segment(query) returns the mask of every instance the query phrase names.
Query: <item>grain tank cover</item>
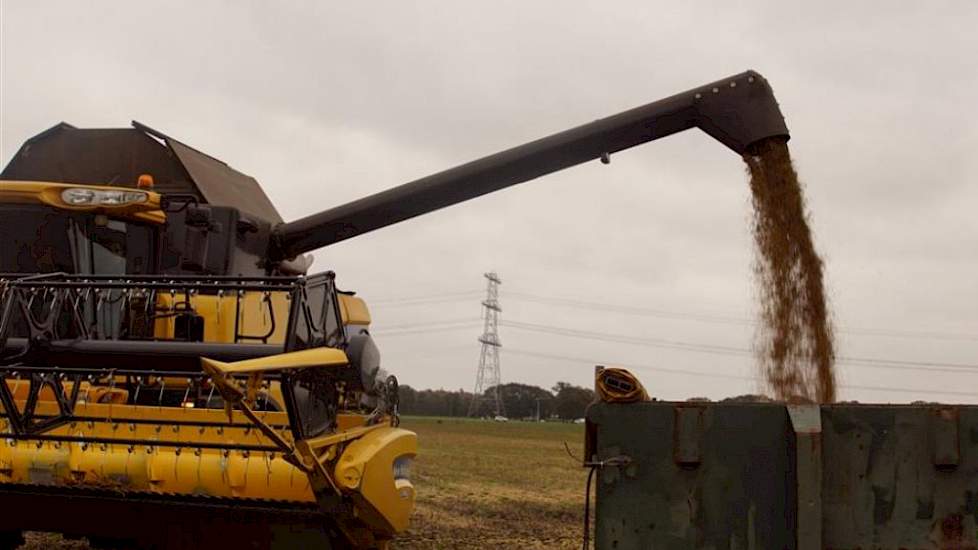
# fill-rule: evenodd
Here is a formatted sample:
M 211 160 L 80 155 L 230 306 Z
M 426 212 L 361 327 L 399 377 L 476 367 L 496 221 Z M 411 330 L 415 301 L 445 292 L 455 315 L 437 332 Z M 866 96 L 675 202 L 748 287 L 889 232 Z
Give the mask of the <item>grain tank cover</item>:
M 155 184 L 154 190 L 163 194 L 187 194 L 195 196 L 202 203 L 236 208 L 244 213 L 274 223 L 282 222 L 281 216 L 255 179 L 234 169 L 225 163 L 147 126 L 134 121 L 131 128 L 107 129 L 80 129 L 63 122 L 27 140 L 0 174 L 0 179 L 135 187 L 140 174 L 152 174 Z

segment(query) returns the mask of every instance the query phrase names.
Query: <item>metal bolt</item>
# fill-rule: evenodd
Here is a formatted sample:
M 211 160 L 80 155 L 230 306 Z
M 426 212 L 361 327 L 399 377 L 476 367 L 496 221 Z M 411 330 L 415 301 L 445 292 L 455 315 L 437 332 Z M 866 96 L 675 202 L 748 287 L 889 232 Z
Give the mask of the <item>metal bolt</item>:
M 696 93 L 694 96 L 695 99 L 700 99 L 702 98 L 702 94 L 700 93 Z
M 728 85 L 732 88 L 735 88 L 737 84 L 735 83 L 737 82 L 733 81 Z
M 719 93 L 719 88 L 715 87 L 713 89 L 712 87 L 712 92 L 715 94 Z

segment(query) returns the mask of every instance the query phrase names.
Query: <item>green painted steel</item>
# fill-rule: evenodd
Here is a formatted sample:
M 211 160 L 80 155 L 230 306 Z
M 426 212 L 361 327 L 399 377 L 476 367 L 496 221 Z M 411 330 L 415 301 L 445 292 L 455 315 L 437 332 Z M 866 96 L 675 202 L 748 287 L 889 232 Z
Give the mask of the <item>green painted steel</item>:
M 926 405 L 837 405 L 790 407 L 778 403 L 724 402 L 647 402 L 627 404 L 594 403 L 588 411 L 588 456 L 597 461 L 627 456 L 627 465 L 601 467 L 597 474 L 595 540 L 597 549 L 707 549 L 720 550 L 786 548 L 975 550 L 978 546 L 978 406 Z

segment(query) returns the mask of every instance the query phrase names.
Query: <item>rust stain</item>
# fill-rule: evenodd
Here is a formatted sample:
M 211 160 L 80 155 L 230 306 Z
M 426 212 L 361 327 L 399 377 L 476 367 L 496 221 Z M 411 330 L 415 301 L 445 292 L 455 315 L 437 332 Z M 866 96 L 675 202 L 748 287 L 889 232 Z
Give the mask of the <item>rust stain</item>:
M 964 517 L 960 514 L 951 514 L 934 523 L 934 534 L 937 535 L 937 547 L 941 550 L 978 550 L 975 538 L 967 537 L 971 540 L 966 540 L 965 525 Z
M 950 408 L 942 408 L 938 410 L 938 414 L 942 420 L 954 421 L 958 419 L 959 413 L 957 408 L 952 407 Z

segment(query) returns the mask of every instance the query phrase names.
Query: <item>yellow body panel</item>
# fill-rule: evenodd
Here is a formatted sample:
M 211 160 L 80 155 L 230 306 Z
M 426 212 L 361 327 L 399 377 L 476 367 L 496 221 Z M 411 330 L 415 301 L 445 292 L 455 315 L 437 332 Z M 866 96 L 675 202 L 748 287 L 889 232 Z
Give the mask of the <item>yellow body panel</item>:
M 372 322 L 369 311 L 364 300 L 358 297 L 340 293 L 337 295 L 343 324 L 346 325 L 368 325 Z
M 125 403 L 128 397 L 128 391 L 124 389 L 93 385 L 88 382 L 82 382 L 79 389 L 79 400 L 94 403 L 118 404 Z M 6 381 L 14 400 L 18 402 L 25 402 L 28 396 L 30 385 L 26 380 L 15 379 Z M 46 385 L 38 392 L 38 398 L 43 408 L 45 402 L 55 402 L 55 395 L 51 387 Z M 64 380 L 63 384 L 66 394 L 70 395 L 74 383 Z M 117 377 L 117 383 L 124 384 L 124 377 Z
M 251 291 L 242 293 L 240 298 L 226 295 L 194 294 L 189 296 L 189 308 L 205 319 L 204 328 L 204 342 L 233 343 L 236 327 L 239 334 L 250 337 L 246 342 L 261 342 L 258 337 L 267 337 L 265 343 L 282 343 L 287 329 L 290 303 L 285 292 L 263 292 Z M 187 296 L 178 290 L 172 293 L 166 292 L 157 293 L 156 309 L 158 313 L 173 312 L 174 316 L 158 318 L 155 322 L 154 333 L 158 339 L 173 339 L 175 335 L 175 315 L 186 309 Z
M 227 422 L 228 416 L 224 410 L 81 403 L 76 404 L 76 415 L 100 420 L 76 422 L 47 431 L 44 435 L 99 439 L 134 439 L 161 442 L 180 442 L 182 447 L 103 442 L 97 443 L 4 440 L 0 445 L 0 482 L 11 483 L 83 485 L 118 488 L 122 490 L 300 501 L 314 500 L 307 475 L 282 459 L 281 453 L 259 451 L 249 452 L 197 448 L 195 444 L 241 444 L 271 446 L 271 442 L 239 412 L 233 412 L 234 427 L 169 425 L 167 421 Z M 292 440 L 287 428 L 288 419 L 284 412 L 260 412 L 260 417 L 281 432 L 283 439 Z M 56 405 L 51 402 L 38 402 L 38 414 L 56 414 Z M 6 419 L 0 421 L 0 431 L 7 431 Z M 356 421 L 348 418 L 344 423 L 355 425 Z M 153 420 L 148 425 L 138 420 Z
M 0 180 L 0 203 L 38 203 L 69 211 L 91 212 L 161 224 L 165 222 L 166 217 L 160 206 L 160 194 L 146 191 L 147 201 L 140 203 L 114 206 L 100 205 L 71 205 L 64 202 L 61 197 L 62 190 L 73 188 L 79 188 L 99 190 L 120 190 L 143 191 L 138 189 L 103 186 L 68 184 L 45 182 Z
M 205 358 L 200 359 L 204 370 L 209 373 L 234 374 L 246 374 L 291 368 L 300 368 L 344 365 L 348 363 L 347 355 L 340 349 L 320 347 L 266 357 L 226 363 Z
M 393 466 L 395 460 L 402 458 L 413 459 L 417 452 L 417 435 L 401 428 L 383 427 L 367 433 L 349 444 L 341 456 L 335 468 L 335 478 L 339 486 L 346 491 L 359 503 L 363 519 L 375 527 L 383 527 L 391 534 L 402 531 L 407 528 L 411 512 L 414 506 L 415 492 L 412 483 L 406 479 L 395 480 Z
M 240 411 L 233 411 L 231 419 L 233 427 L 177 425 L 173 422 L 219 423 L 229 421 L 225 410 L 90 403 L 80 399 L 75 410 L 76 415 L 99 420 L 74 422 L 48 431 L 44 435 L 94 439 L 126 439 L 181 443 L 180 447 L 152 444 L 133 445 L 108 441 L 98 443 L 0 440 L 0 482 L 51 485 L 84 485 L 142 492 L 175 493 L 310 502 L 315 500 L 308 476 L 284 460 L 281 453 L 261 451 L 246 452 L 199 448 L 196 444 L 220 444 L 274 445 Z M 258 416 L 277 431 L 287 441 L 292 441 L 285 412 L 258 412 Z M 342 414 L 338 418 L 338 431 L 356 429 L 363 424 L 365 416 Z M 57 414 L 55 402 L 43 400 L 37 404 L 37 413 L 43 415 Z M 8 431 L 7 420 L 0 417 L 0 432 Z M 8 381 L 8 386 L 14 388 L 17 381 Z

